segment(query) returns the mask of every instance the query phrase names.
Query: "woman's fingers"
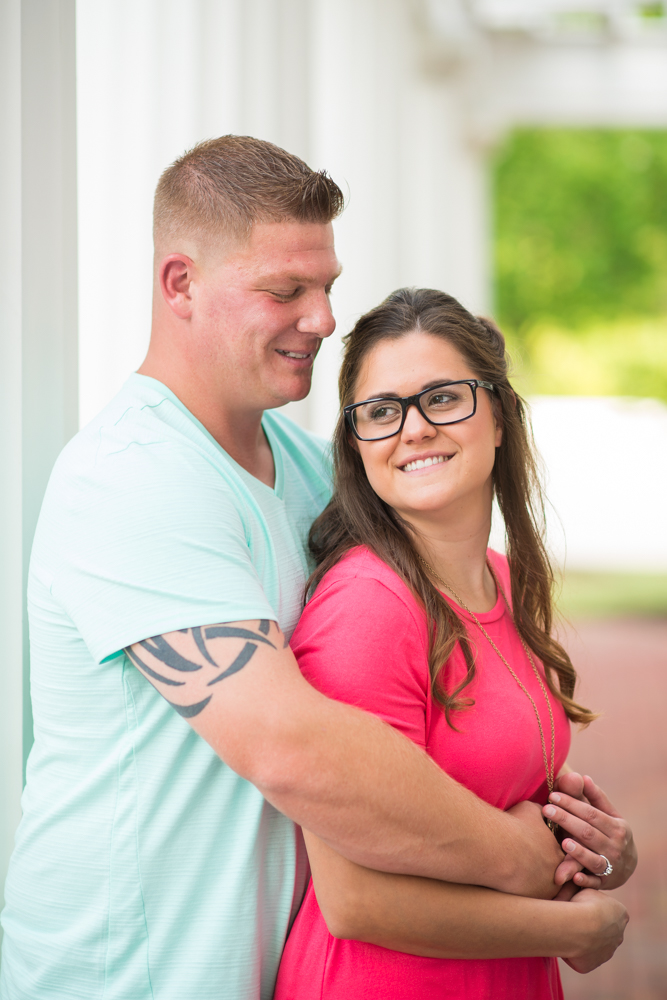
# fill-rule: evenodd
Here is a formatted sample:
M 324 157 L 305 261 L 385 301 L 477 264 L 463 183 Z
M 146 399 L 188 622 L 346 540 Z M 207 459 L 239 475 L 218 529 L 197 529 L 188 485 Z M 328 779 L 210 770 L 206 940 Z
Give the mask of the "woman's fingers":
M 555 791 L 564 793 L 574 797 L 580 799 L 584 796 L 584 777 L 577 772 L 569 771 L 561 774 L 557 777 L 554 788 Z
M 601 888 L 601 877 L 607 866 L 607 862 L 599 853 L 589 850 L 572 839 L 566 838 L 561 845 L 563 850 L 567 852 L 568 856 L 573 858 L 592 875 L 587 875 L 583 872 L 577 873 L 572 877 L 576 885 L 584 886 L 584 881 L 587 888 Z M 594 876 L 593 880 L 594 884 L 589 880 Z
M 566 856 L 556 869 L 554 876 L 554 881 L 556 885 L 563 886 L 572 880 L 575 875 L 581 871 L 582 865 L 573 858 Z
M 605 837 L 613 837 L 619 820 L 586 801 L 582 801 L 562 793 L 554 792 L 549 797 L 549 804 L 543 808 L 543 813 L 564 828 L 583 843 L 588 845 L 593 843 L 596 833 L 600 833 Z M 550 809 L 556 810 L 552 815 Z
M 575 860 L 595 876 L 600 876 L 607 866 L 607 859 L 613 868 L 613 872 L 602 878 L 602 887 L 606 889 L 615 888 L 625 883 L 636 867 L 637 854 L 630 828 L 623 818 L 618 814 L 604 793 L 587 775 L 584 790 L 586 798 L 581 800 L 559 792 L 550 794 L 550 803 L 543 808 L 543 814 L 557 824 L 572 837 L 562 843 L 563 848 L 571 859 Z M 572 878 L 576 885 L 595 887 L 575 874 Z
M 577 888 L 601 889 L 603 881 L 601 878 L 582 871 L 578 873 L 573 877 L 572 881 Z

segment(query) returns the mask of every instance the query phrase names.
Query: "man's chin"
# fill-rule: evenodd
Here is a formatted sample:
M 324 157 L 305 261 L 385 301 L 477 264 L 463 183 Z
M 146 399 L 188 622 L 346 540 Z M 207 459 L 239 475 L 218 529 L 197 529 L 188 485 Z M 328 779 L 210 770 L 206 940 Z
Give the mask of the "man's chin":
M 265 409 L 278 408 L 292 402 L 298 402 L 306 398 L 310 392 L 312 379 L 312 372 L 309 372 L 307 377 L 303 377 L 298 380 L 291 381 L 291 384 L 284 384 L 280 386 L 271 386 L 271 392 L 272 400 L 265 405 Z

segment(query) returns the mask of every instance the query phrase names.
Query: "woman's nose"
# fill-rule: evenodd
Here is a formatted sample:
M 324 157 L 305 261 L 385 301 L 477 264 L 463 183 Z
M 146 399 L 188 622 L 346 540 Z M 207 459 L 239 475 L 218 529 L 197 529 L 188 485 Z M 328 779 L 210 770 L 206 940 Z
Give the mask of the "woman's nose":
M 404 441 L 421 440 L 428 438 L 434 437 L 437 432 L 436 428 L 426 420 L 415 404 L 411 404 L 408 408 L 401 436 Z

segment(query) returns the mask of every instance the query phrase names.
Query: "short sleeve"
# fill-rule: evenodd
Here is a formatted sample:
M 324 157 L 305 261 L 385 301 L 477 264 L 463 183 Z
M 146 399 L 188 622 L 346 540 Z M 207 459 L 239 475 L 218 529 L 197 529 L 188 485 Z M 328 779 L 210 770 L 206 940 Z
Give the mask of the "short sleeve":
M 72 620 L 96 660 L 101 661 L 130 644 L 156 634 L 210 623 L 275 617 L 251 559 L 243 501 L 217 469 L 196 450 L 170 441 L 132 445 L 91 465 L 72 468 L 65 452 L 49 484 L 33 549 L 33 571 L 42 578 L 51 577 L 51 593 Z
M 427 639 L 426 629 L 417 609 L 379 580 L 360 576 L 336 580 L 328 585 L 326 577 L 315 595 L 307 605 L 293 636 L 291 645 L 305 678 L 316 688 L 331 698 L 351 704 L 377 715 L 423 748 L 426 743 L 427 715 L 429 681 Z

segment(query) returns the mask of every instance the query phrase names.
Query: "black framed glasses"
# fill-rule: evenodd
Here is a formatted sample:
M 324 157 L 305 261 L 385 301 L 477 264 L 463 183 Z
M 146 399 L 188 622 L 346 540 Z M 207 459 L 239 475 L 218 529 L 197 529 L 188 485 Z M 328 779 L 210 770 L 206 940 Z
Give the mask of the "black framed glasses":
M 437 426 L 457 423 L 471 418 L 476 412 L 477 401 L 476 390 L 481 387 L 491 392 L 495 391 L 494 385 L 488 382 L 475 379 L 446 382 L 427 388 L 409 397 L 379 397 L 346 406 L 343 411 L 347 422 L 354 435 L 361 441 L 381 440 L 398 434 L 402 431 L 409 407 L 414 405 L 429 423 Z

